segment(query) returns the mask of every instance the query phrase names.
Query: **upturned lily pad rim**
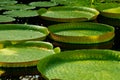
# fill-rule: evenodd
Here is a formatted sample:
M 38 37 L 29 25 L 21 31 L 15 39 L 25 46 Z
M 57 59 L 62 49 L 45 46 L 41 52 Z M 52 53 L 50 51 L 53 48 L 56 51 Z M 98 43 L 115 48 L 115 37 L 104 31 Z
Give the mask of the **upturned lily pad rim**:
M 25 24 L 0 24 L 0 30 L 30 30 L 37 31 L 44 34 L 44 36 L 35 38 L 27 39 L 18 40 L 20 39 L 16 40 L 12 39 L 14 40 L 0 40 L 0 42 L 8 41 L 15 42 L 29 41 L 34 40 L 44 40 L 49 33 L 48 29 L 46 27 L 42 26 L 35 25 Z M 9 34 L 8 33 L 8 35 L 9 35 Z
M 25 42 L 19 43 L 14 45 L 10 45 L 5 48 L 1 49 L 0 50 L 1 50 L 5 51 L 3 50 L 7 49 L 11 48 L 10 49 L 14 48 L 14 49 L 18 50 L 22 48 L 26 48 L 27 50 L 27 48 L 32 49 L 36 49 L 34 48 L 38 49 L 39 52 L 40 49 L 46 51 L 50 51 L 48 56 L 54 54 L 55 54 L 53 46 L 51 43 L 42 41 L 27 41 Z M 14 61 L 14 62 L 5 61 L 7 62 L 0 61 L 0 66 L 3 67 L 25 67 L 36 66 L 38 62 L 40 59 L 37 59 L 35 60 L 21 61 L 21 60 L 18 62 Z M 23 60 L 25 56 L 23 54 Z M 7 54 L 6 52 L 5 54 Z M 38 52 L 37 53 L 38 55 Z
M 40 17 L 46 20 L 54 21 L 61 22 L 72 22 L 83 21 L 87 21 L 96 19 L 99 14 L 99 10 L 98 12 L 96 9 L 88 7 L 72 6 L 73 7 L 69 6 L 59 6 L 55 7 L 51 7 L 47 9 L 43 8 L 42 8 L 38 10 L 38 15 L 39 13 Z M 52 12 L 57 11 L 55 12 L 60 11 L 65 11 L 66 13 L 67 9 L 69 12 L 69 10 L 73 11 L 71 10 L 75 11 L 79 11 L 78 12 L 82 10 L 82 11 L 93 14 L 95 15 L 90 18 L 86 17 L 70 18 L 63 18 L 65 17 L 61 18 L 58 18 L 46 16 L 44 16 L 42 15 L 50 11 Z M 63 15 L 64 15 L 64 14 L 63 13 Z
M 117 14 L 117 12 L 108 11 L 108 10 L 112 10 L 119 9 L 120 11 L 120 7 L 116 7 L 116 8 L 105 9 L 101 11 L 101 15 L 107 17 L 111 18 L 120 19 L 120 13 L 119 10 Z
M 100 12 L 100 15 L 111 18 L 117 18 L 115 19 L 119 18 L 120 20 L 120 13 L 107 12 L 106 10 L 119 8 L 120 6 L 120 4 L 118 3 L 113 3 L 115 2 L 111 3 L 112 2 L 108 3 L 97 3 L 93 6 Z M 119 12 L 119 11 L 118 10 L 118 12 Z
M 50 33 L 49 37 L 54 40 L 60 42 L 68 43 L 79 44 L 89 44 L 100 43 L 105 42 L 111 40 L 114 36 L 115 35 L 114 31 L 115 31 L 114 27 L 109 25 L 97 23 L 87 22 L 82 22 L 78 23 L 67 23 L 57 24 L 49 26 L 48 25 L 48 29 Z M 92 29 L 98 31 L 105 31 L 105 33 L 100 35 L 86 36 L 73 36 L 69 35 L 69 36 L 57 34 L 55 34 L 56 32 L 68 30 L 80 30 L 78 29 L 85 30 L 90 30 Z
M 74 6 L 72 5 L 83 6 L 90 6 L 91 4 L 91 0 L 83 0 L 85 1 L 81 0 L 52 0 L 50 1 L 55 2 L 61 5 L 69 5 Z
M 50 73 L 46 70 L 49 69 L 49 65 L 50 67 L 50 68 L 54 69 L 54 67 L 58 66 L 65 63 L 80 61 L 82 62 L 83 61 L 114 61 L 119 62 L 120 58 L 119 55 L 120 57 L 120 52 L 118 51 L 110 50 L 106 49 L 102 50 L 104 49 L 83 49 L 81 50 L 73 50 L 60 52 L 59 54 L 55 54 L 42 59 L 40 61 L 37 66 L 38 71 L 42 74 L 45 79 L 46 77 L 46 80 L 50 80 L 49 79 L 51 80 L 51 78 L 47 77 L 46 74 L 46 73 Z M 55 71 L 53 72 L 55 73 L 50 76 L 55 75 L 56 75 L 56 77 L 52 79 L 57 79 L 55 78 L 58 76 L 55 74 L 58 74 L 59 76 L 60 72 L 59 73 L 59 74 Z M 73 72 L 69 72 L 69 75 L 70 73 L 72 77 Z M 63 73 L 62 73 L 62 75 L 67 75 Z M 72 68 L 73 70 L 76 68 Z M 59 69 L 62 70 L 62 68 Z M 59 77 L 57 78 L 58 80 L 59 78 Z M 63 79 L 65 78 L 63 77 L 62 77 Z M 79 72 L 78 74 L 80 74 Z

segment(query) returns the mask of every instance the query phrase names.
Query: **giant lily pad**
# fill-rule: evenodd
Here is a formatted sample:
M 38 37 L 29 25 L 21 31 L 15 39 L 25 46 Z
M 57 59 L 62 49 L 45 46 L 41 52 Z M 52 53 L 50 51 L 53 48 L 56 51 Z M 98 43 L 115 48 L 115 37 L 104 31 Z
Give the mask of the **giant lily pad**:
M 7 11 L 2 14 L 4 14 L 8 16 L 15 17 L 21 17 L 19 18 L 28 17 L 33 17 L 38 16 L 38 15 L 37 11 L 31 10 L 15 10 L 11 11 Z
M 95 4 L 96 9 L 99 10 L 101 15 L 106 17 L 113 18 L 120 19 L 120 4 L 118 3 L 97 3 L 99 4 Z
M 101 12 L 101 15 L 106 17 L 113 18 L 120 19 L 120 7 L 115 8 L 107 9 L 106 9 Z
M 15 44 L 16 45 L 10 45 L 5 48 L 1 49 L 0 50 L 0 66 L 3 67 L 22 67 L 35 66 L 38 62 L 39 60 L 47 56 L 51 55 L 55 53 L 53 49 L 53 47 L 51 43 L 39 41 L 27 41 L 27 42 Z
M 77 7 L 65 6 L 63 7 L 52 7 L 48 9 L 48 10 L 43 8 L 39 10 L 38 11 L 39 14 L 43 19 L 53 21 L 63 22 L 67 22 L 82 21 L 87 21 L 96 19 L 96 17 L 97 17 L 99 13 L 96 9 L 85 7 Z
M 41 40 L 45 39 L 49 32 L 48 32 L 47 28 L 43 27 L 43 26 L 29 25 L 25 24 L 27 25 L 23 24 L 0 24 L 0 41 L 8 41 L 17 42 L 22 41 L 37 40 Z
M 15 21 L 15 19 L 14 18 L 2 15 L 0 15 L 0 23 L 3 23 Z
M 105 42 L 111 40 L 114 36 L 115 35 L 114 32 L 114 27 L 108 25 L 95 23 L 86 22 L 82 22 L 80 23 L 67 23 L 52 25 L 48 27 L 48 29 L 50 32 L 50 38 L 56 41 L 68 43 L 83 44 L 89 44 L 98 43 Z
M 48 78 L 45 80 L 119 80 L 120 76 L 119 77 L 120 71 L 120 61 L 119 63 L 120 57 L 120 52 L 119 51 L 107 50 L 98 50 L 92 49 L 94 50 L 81 50 L 65 51 L 58 54 L 52 55 L 45 58 L 41 60 L 40 61 L 37 66 L 37 67 L 40 72 L 44 77 L 44 78 Z

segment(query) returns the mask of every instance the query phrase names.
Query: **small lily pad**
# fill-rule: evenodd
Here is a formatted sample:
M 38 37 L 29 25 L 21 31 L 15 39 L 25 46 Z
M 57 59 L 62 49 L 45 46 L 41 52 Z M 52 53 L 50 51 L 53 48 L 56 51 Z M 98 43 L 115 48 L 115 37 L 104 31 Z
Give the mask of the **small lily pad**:
M 44 77 L 47 80 L 118 80 L 120 78 L 119 73 L 120 75 L 120 61 L 119 63 L 120 57 L 120 52 L 119 51 L 107 50 L 94 49 L 90 50 L 84 49 L 86 50 L 81 50 L 65 51 L 58 54 L 56 54 L 52 55 L 40 60 L 40 61 L 37 66 L 37 67 L 39 71 Z
M 34 9 L 35 7 L 23 4 L 17 4 L 13 5 L 6 5 L 1 7 L 5 10 L 25 10 L 30 9 Z
M 58 5 L 54 2 L 53 4 L 53 2 L 43 1 L 36 1 L 38 2 L 33 2 L 29 3 L 29 5 L 37 7 L 48 7 L 54 6 Z
M 80 22 L 82 23 L 65 23 L 59 24 L 48 26 L 48 30 L 50 31 L 50 38 L 56 41 L 61 42 L 69 43 L 82 44 L 89 44 L 98 43 L 105 42 L 111 40 L 114 36 L 115 35 L 114 32 L 114 27 L 108 25 L 96 23 L 84 22 Z
M 15 19 L 14 18 L 2 15 L 0 15 L 0 23 L 3 23 L 15 21 Z
M 7 11 L 2 14 L 6 14 L 7 16 L 16 17 L 21 17 L 19 18 L 26 17 L 31 17 L 38 16 L 38 15 L 37 11 L 29 10 L 15 10 L 11 11 Z

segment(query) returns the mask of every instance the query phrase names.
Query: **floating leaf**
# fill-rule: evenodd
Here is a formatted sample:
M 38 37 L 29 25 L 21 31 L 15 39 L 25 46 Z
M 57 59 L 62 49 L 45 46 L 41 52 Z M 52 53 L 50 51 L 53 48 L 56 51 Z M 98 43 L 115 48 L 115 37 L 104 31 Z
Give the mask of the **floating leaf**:
M 23 24 L 0 24 L 0 41 L 11 41 L 15 42 L 13 41 L 17 42 L 22 41 L 37 40 L 41 40 L 46 39 L 44 38 L 48 35 L 48 31 L 47 28 L 40 26 Z
M 43 1 L 36 1 L 38 2 L 33 2 L 29 3 L 29 5 L 37 7 L 48 7 L 54 6 L 58 5 L 54 2 L 53 4 L 53 2 Z
M 84 7 L 79 7 L 75 6 L 77 7 L 65 6 L 63 7 L 52 7 L 47 10 L 48 9 L 43 9 L 43 8 L 39 10 L 38 11 L 39 15 L 44 19 L 53 21 L 64 22 L 70 22 L 81 21 L 85 21 L 97 19 L 95 18 L 98 16 L 99 12 L 96 10 L 92 8 Z
M 32 66 L 36 66 L 39 60 L 50 55 L 54 54 L 56 52 L 54 52 L 52 44 L 51 44 L 47 42 L 37 41 L 38 42 L 34 41 L 30 41 L 29 43 L 29 41 L 27 42 L 16 44 L 13 46 L 12 45 L 2 49 L 0 49 L 0 54 L 1 52 L 0 57 L 0 66 L 3 67 L 25 67 Z
M 2 15 L 0 15 L 0 23 L 3 23 L 15 21 L 15 19 L 14 18 Z
M 17 4 L 13 5 L 6 5 L 1 7 L 5 10 L 25 10 L 30 9 L 34 9 L 35 7 L 23 4 Z
M 17 3 L 17 1 L 11 0 L 0 0 L 0 6 L 12 5 Z
M 69 6 L 67 5 L 76 6 L 91 6 L 91 0 L 52 0 L 50 1 L 55 2 L 62 5 L 66 5 Z
M 108 50 L 100 50 L 94 49 L 92 50 L 81 50 L 65 51 L 58 54 L 52 55 L 45 58 L 41 60 L 40 61 L 37 66 L 37 67 L 39 71 L 43 76 L 49 80 L 53 80 L 51 79 L 58 80 L 119 80 L 120 68 L 120 61 L 119 63 L 120 57 L 120 52 L 116 51 Z
M 2 14 L 6 14 L 7 16 L 16 17 L 31 17 L 38 16 L 38 15 L 37 11 L 29 10 L 15 10 L 11 11 L 7 11 Z
M 83 22 L 79 23 L 65 23 L 59 24 L 48 26 L 48 30 L 50 31 L 50 38 L 56 41 L 68 43 L 84 44 L 89 44 L 98 43 L 105 42 L 111 40 L 114 36 L 115 35 L 114 32 L 114 27 L 107 25 L 95 23 Z

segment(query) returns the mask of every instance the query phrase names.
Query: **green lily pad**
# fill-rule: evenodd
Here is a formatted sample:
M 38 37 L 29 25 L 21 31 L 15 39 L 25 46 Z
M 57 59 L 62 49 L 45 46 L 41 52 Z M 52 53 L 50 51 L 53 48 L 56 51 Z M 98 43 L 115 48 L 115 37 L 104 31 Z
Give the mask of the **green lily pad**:
M 18 1 L 10 0 L 0 0 L 0 6 L 11 5 L 18 3 L 16 2 Z
M 37 41 L 31 41 L 29 42 L 29 41 L 27 42 L 16 44 L 12 46 L 12 45 L 2 49 L 0 49 L 0 54 L 1 52 L 0 57 L 0 66 L 3 67 L 25 67 L 32 66 L 36 66 L 39 60 L 47 56 L 52 55 L 55 53 L 53 49 L 53 47 L 51 43 L 39 41 L 35 42 Z
M 97 3 L 93 6 L 99 11 L 100 11 L 100 15 L 110 18 L 113 18 L 120 19 L 120 11 L 119 13 L 120 8 L 120 4 L 118 3 L 113 3 L 115 2 L 111 3 Z M 114 21 L 114 20 L 113 19 L 113 21 Z
M 36 1 L 38 2 L 33 2 L 29 3 L 29 5 L 37 7 L 47 7 L 56 6 L 57 4 L 52 2 L 44 1 Z
M 58 54 L 52 55 L 40 60 L 40 61 L 37 66 L 37 67 L 39 71 L 43 76 L 49 80 L 119 80 L 120 76 L 119 77 L 120 71 L 120 61 L 119 63 L 120 57 L 120 52 L 119 51 L 107 50 L 100 50 L 95 49 L 89 50 L 85 49 L 87 50 L 81 50 L 65 51 Z
M 4 14 L 8 16 L 15 17 L 21 17 L 19 18 L 26 17 L 31 17 L 38 16 L 38 15 L 37 11 L 29 10 L 15 10 L 11 11 L 7 11 L 2 14 Z
M 48 26 L 48 30 L 50 31 L 50 38 L 56 41 L 68 43 L 83 44 L 89 44 L 98 43 L 105 42 L 111 40 L 114 36 L 115 35 L 114 32 L 114 27 L 107 25 L 95 23 L 86 22 L 82 22 L 80 23 L 67 23 L 59 24 Z
M 101 10 L 101 15 L 106 17 L 113 18 L 120 19 L 120 7 L 116 7 L 118 8 L 105 9 L 102 11 Z
M 0 11 L 4 9 L 0 7 Z
M 91 4 L 91 0 L 52 0 L 50 1 L 55 2 L 61 5 L 65 5 L 78 6 L 90 6 Z
M 15 19 L 14 18 L 2 15 L 0 15 L 0 23 L 3 23 L 15 21 Z
M 120 12 L 120 7 L 115 8 L 107 9 L 103 10 L 103 12 L 114 13 L 119 13 L 120 14 L 119 10 Z
M 97 10 L 101 11 L 107 9 L 116 8 L 120 6 L 120 4 L 118 3 L 98 3 L 94 4 L 94 6 Z
M 77 7 L 66 6 L 62 7 L 54 7 L 50 8 L 47 10 L 48 9 L 43 9 L 43 8 L 39 10 L 38 11 L 39 14 L 43 19 L 53 21 L 63 22 L 67 22 L 82 21 L 87 21 L 96 19 L 97 15 L 98 17 L 99 12 L 96 10 L 92 8 L 84 7 Z
M 50 42 L 55 46 L 59 46 L 61 48 L 59 49 L 66 50 L 70 50 L 83 49 L 110 49 L 114 46 L 113 45 L 114 40 L 111 40 L 103 43 L 95 44 L 77 44 L 67 43 L 55 41 L 51 40 Z
M 35 7 L 23 4 L 17 4 L 13 5 L 6 5 L 1 7 L 5 10 L 25 10 L 30 9 L 34 9 Z
M 13 41 L 17 42 L 22 41 L 37 40 L 41 40 L 45 39 L 49 32 L 48 32 L 47 28 L 40 26 L 23 24 L 0 24 L 0 41 L 11 41 L 15 42 Z

